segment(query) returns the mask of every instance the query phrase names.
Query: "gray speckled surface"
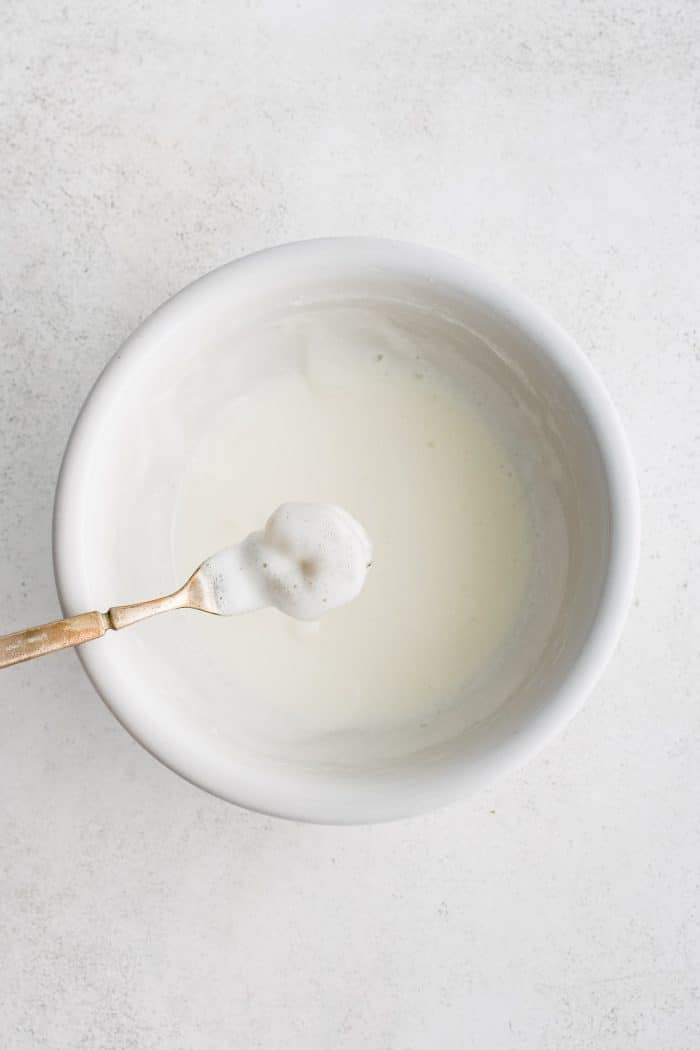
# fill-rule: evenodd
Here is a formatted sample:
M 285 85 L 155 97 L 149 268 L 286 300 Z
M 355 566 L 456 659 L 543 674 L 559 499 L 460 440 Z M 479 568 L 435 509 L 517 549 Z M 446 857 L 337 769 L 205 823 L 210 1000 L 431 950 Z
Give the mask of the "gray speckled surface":
M 0 684 L 0 915 L 2 1044 L 13 1050 L 211 1050 L 228 1047 L 274 1050 L 468 1050 L 688 1050 L 700 1043 L 700 917 L 698 910 L 700 752 L 700 361 L 697 287 L 700 267 L 699 8 L 693 1 L 564 3 L 342 2 L 76 3 L 61 7 L 28 0 L 0 12 L 2 95 L 0 330 L 0 631 L 48 619 L 58 613 L 50 557 L 51 503 L 61 452 L 79 405 L 100 369 L 133 327 L 175 289 L 220 262 L 273 242 L 336 232 L 387 235 L 444 245 L 490 266 L 539 301 L 576 336 L 610 388 L 627 425 L 639 467 L 645 531 L 638 597 L 617 657 L 585 709 L 561 739 L 525 770 L 474 799 L 435 815 L 387 827 L 342 829 L 297 826 L 241 812 L 190 787 L 155 762 L 114 723 L 69 653 L 3 672 Z

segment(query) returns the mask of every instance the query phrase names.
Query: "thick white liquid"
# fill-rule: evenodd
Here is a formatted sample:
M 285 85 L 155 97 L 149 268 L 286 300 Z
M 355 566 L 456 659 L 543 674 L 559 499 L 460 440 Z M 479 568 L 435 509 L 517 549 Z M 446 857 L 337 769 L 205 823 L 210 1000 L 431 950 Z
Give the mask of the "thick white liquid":
M 344 509 L 331 504 L 290 502 L 282 505 L 273 512 L 262 530 L 252 533 L 242 541 L 210 556 L 198 569 L 197 579 L 211 605 L 210 610 L 222 615 L 239 615 L 272 607 L 298 620 L 316 621 L 329 612 L 355 599 L 362 590 L 372 559 L 371 542 L 362 526 Z
M 301 733 L 331 733 L 428 721 L 481 679 L 522 618 L 535 543 L 527 493 L 504 441 L 466 392 L 414 351 L 406 332 L 367 330 L 360 321 L 353 328 L 342 314 L 317 326 L 313 319 L 273 335 L 278 343 L 288 337 L 295 349 L 279 373 L 257 378 L 210 420 L 184 471 L 172 534 L 173 562 L 183 578 L 210 553 L 248 535 L 280 503 L 293 500 L 339 504 L 360 520 L 373 541 L 374 563 L 362 593 L 352 603 L 311 624 L 296 623 L 272 608 L 228 620 L 192 614 L 186 628 L 199 667 L 215 668 L 231 704 L 272 721 L 277 715 Z

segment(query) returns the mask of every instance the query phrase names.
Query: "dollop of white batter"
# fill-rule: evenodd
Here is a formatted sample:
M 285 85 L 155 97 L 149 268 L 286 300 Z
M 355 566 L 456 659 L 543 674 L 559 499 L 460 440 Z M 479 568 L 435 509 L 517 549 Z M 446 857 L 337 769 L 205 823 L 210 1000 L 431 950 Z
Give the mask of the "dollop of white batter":
M 362 590 L 372 559 L 372 545 L 362 525 L 347 511 L 333 504 L 290 502 L 282 505 L 271 515 L 262 531 L 252 533 L 239 544 L 226 548 L 206 560 L 199 569 L 200 576 L 210 585 L 216 611 L 223 615 L 239 614 L 271 606 L 296 619 L 314 621 L 328 611 L 351 602 Z

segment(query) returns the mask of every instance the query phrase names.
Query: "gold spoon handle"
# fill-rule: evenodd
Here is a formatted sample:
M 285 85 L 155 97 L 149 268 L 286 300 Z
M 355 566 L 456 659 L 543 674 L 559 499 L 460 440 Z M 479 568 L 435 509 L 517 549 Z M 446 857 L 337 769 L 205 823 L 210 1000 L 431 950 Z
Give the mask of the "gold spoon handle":
M 94 611 L 0 637 L 0 669 L 59 650 L 79 645 L 102 637 L 108 629 L 117 630 L 158 614 L 187 606 L 198 607 L 196 585 L 191 579 L 181 589 L 170 595 L 135 604 L 112 607 L 105 613 Z
M 58 650 L 78 645 L 101 637 L 112 626 L 107 615 L 97 611 L 93 611 L 0 637 L 0 669 Z
M 173 593 L 162 597 L 138 603 L 113 607 L 109 609 L 107 615 L 109 627 L 118 630 L 155 615 L 185 607 L 190 604 L 190 596 L 189 592 L 190 580 L 185 586 Z

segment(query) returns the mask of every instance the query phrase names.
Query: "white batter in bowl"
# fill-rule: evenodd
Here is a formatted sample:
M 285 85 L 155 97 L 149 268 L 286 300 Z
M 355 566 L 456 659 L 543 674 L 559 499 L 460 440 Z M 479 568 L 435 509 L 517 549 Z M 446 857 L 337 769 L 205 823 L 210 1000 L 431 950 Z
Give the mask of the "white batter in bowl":
M 241 540 L 281 502 L 337 503 L 363 523 L 373 543 L 373 566 L 361 595 L 316 623 L 297 623 L 271 608 L 226 620 L 184 611 L 107 637 L 79 653 L 90 675 L 114 713 L 145 746 L 182 775 L 225 798 L 263 811 L 302 819 L 344 822 L 391 819 L 442 804 L 528 757 L 579 705 L 613 648 L 629 598 L 637 554 L 637 504 L 631 464 L 615 414 L 586 361 L 563 333 L 531 306 L 451 256 L 394 242 L 342 239 L 283 246 L 223 267 L 177 295 L 137 331 L 97 382 L 71 438 L 57 493 L 55 553 L 59 589 L 66 614 L 167 591 L 211 552 Z

